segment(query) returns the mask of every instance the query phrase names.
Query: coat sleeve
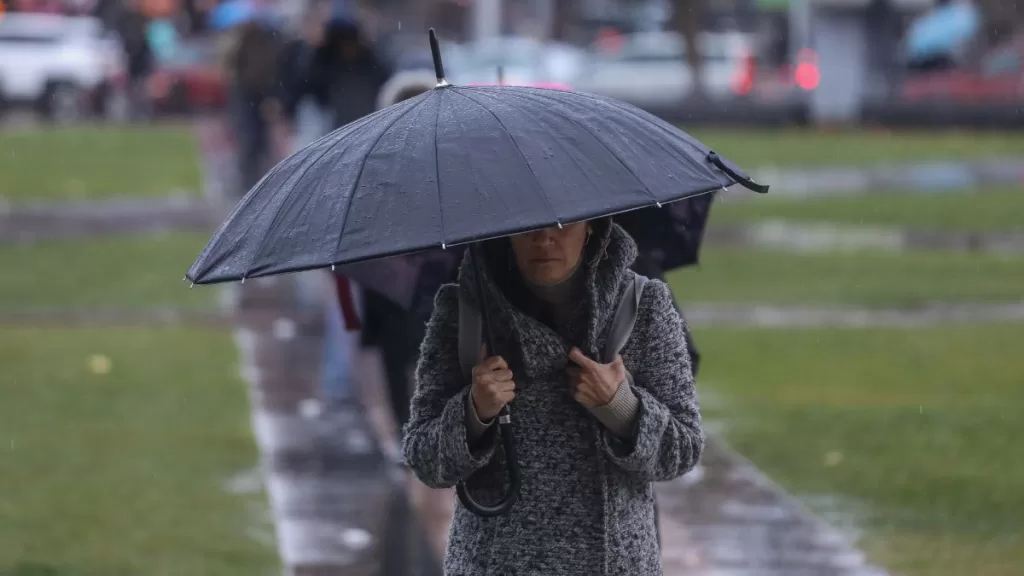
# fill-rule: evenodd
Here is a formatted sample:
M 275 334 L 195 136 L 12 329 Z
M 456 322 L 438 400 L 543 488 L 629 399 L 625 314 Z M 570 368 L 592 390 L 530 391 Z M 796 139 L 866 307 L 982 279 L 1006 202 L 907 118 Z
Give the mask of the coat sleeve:
M 675 308 L 670 290 L 664 282 L 652 280 L 643 293 L 634 330 L 622 354 L 631 375 L 631 387 L 640 401 L 633 439 L 623 440 L 606 431 L 601 434 L 604 452 L 615 465 L 645 481 L 664 481 L 683 475 L 697 464 L 703 449 L 704 441 L 694 382 L 684 335 L 684 321 Z
M 403 453 L 406 462 L 423 483 L 433 488 L 447 488 L 486 465 L 494 455 L 497 444 L 497 434 L 492 427 L 470 445 L 466 422 L 470 388 L 465 382 L 458 355 L 458 286 L 446 284 L 438 292 L 433 313 L 428 324 L 416 371 L 416 390 L 412 400 L 410 419 L 404 430 Z

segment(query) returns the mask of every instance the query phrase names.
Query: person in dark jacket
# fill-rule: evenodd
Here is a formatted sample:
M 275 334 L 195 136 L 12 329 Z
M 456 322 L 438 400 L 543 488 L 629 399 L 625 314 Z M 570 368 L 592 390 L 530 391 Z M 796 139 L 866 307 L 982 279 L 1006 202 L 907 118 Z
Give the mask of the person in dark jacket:
M 308 136 L 304 138 L 301 132 L 302 112 L 310 107 L 315 107 L 318 111 L 327 107 L 327 95 L 326 84 L 314 70 L 314 57 L 324 44 L 330 6 L 322 0 L 318 0 L 311 4 L 303 16 L 299 36 L 284 44 L 279 72 L 279 100 L 281 118 L 296 132 L 295 136 L 301 140 L 309 140 Z
M 271 160 L 271 136 L 269 119 L 276 95 L 277 69 L 282 46 L 277 32 L 264 22 L 255 18 L 243 23 L 235 32 L 235 43 L 226 57 L 230 84 L 230 111 L 235 136 L 238 142 L 237 156 L 241 190 L 243 194 L 253 187 L 262 178 Z
M 464 480 L 478 501 L 495 502 L 504 491 L 507 464 L 496 432 L 500 408 L 515 398 L 512 421 L 522 474 L 520 498 L 507 516 L 488 518 L 476 516 L 457 501 L 444 561 L 445 574 L 660 576 L 662 572 L 653 505 L 653 482 L 672 480 L 695 467 L 705 446 L 697 398 L 684 337 L 684 321 L 676 312 L 670 290 L 662 281 L 651 280 L 642 292 L 632 332 L 618 356 L 610 359 L 601 354 L 610 338 L 612 317 L 625 288 L 635 280 L 630 268 L 637 254 L 636 245 L 620 226 L 604 218 L 492 241 L 466 256 L 458 285 L 445 285 L 439 290 L 417 368 L 412 416 L 405 430 L 403 453 L 414 474 L 427 486 L 444 489 Z M 470 373 L 459 353 L 459 298 L 479 307 L 476 274 L 482 274 L 494 350 L 483 349 Z
M 311 88 L 323 94 L 335 128 L 345 125 L 375 111 L 379 93 L 392 74 L 389 66 L 373 51 L 356 22 L 346 17 L 334 17 L 328 24 L 323 44 L 316 52 L 312 68 Z

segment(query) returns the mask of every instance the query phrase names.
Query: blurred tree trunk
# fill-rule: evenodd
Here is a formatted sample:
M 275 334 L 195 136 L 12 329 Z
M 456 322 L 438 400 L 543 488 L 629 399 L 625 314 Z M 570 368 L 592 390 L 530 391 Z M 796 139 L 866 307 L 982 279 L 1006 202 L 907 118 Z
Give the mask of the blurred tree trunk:
M 693 97 L 702 98 L 705 94 L 703 59 L 700 50 L 698 39 L 703 18 L 703 12 L 702 8 L 703 0 L 673 0 L 673 11 L 672 18 L 673 28 L 682 35 L 686 46 L 686 56 L 693 79 Z

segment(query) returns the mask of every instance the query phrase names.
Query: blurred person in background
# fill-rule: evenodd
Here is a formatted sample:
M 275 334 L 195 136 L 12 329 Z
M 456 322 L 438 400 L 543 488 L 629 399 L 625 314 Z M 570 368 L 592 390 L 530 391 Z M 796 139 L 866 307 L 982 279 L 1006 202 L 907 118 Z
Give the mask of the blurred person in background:
M 146 34 L 148 43 L 151 51 L 157 61 L 165 60 L 173 56 L 177 50 L 180 38 L 177 28 L 173 20 L 169 17 L 159 17 L 151 19 L 147 27 Z
M 330 4 L 324 0 L 313 0 L 307 7 L 300 24 L 298 36 L 288 41 L 283 47 L 279 75 L 279 118 L 284 124 L 292 142 L 289 148 L 294 152 L 327 133 L 332 126 L 326 113 L 328 101 L 326 82 L 313 77 L 314 57 L 324 44 L 327 23 L 330 16 Z
M 270 123 L 276 103 L 278 79 L 277 75 L 282 47 L 279 34 L 254 13 L 231 30 L 225 58 L 225 67 L 229 90 L 228 111 L 237 144 L 237 159 L 241 193 L 247 192 L 261 179 L 272 160 L 271 129 Z
M 333 15 L 328 23 L 323 43 L 314 56 L 310 80 L 314 83 L 321 82 L 326 93 L 327 105 L 334 128 L 340 127 L 375 111 L 379 92 L 391 75 L 390 67 L 376 54 L 353 15 L 342 11 Z
M 115 31 L 121 42 L 124 52 L 128 82 L 127 92 L 128 96 L 129 116 L 133 119 L 140 119 L 149 117 L 148 79 L 155 66 L 154 57 L 147 35 L 147 29 L 149 20 L 144 11 L 140 0 L 132 0 L 116 11 Z

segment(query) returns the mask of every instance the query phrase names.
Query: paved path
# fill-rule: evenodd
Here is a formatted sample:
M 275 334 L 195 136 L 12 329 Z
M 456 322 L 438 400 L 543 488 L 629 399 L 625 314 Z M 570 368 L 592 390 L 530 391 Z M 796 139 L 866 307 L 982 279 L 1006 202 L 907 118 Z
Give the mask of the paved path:
M 0 206 L 0 242 L 27 242 L 58 238 L 110 236 L 177 230 L 208 231 L 217 226 L 220 214 L 214 210 L 205 198 L 182 194 L 176 194 L 163 197 L 136 199 L 124 198 L 75 203 L 37 203 Z
M 1024 232 L 966 232 L 942 230 L 929 230 L 884 226 L 852 226 L 827 223 L 800 223 L 781 220 L 766 220 L 748 225 L 717 225 L 709 227 L 705 234 L 705 241 L 708 246 L 748 246 L 769 248 L 800 253 L 814 253 L 865 250 L 895 253 L 930 252 L 949 252 L 1010 255 L 1024 255 Z
M 665 539 L 685 538 L 692 547 L 682 555 L 679 550 L 666 549 L 663 558 L 667 576 L 679 575 L 712 576 L 883 576 L 886 571 L 867 563 L 863 554 L 851 546 L 843 535 L 813 515 L 744 459 L 713 438 L 708 442 L 700 467 L 682 478 L 656 486 Z
M 356 402 L 337 405 L 325 413 L 319 398 L 319 373 L 323 315 L 291 314 L 288 304 L 295 304 L 293 278 L 271 281 L 255 281 L 230 288 L 239 291 L 240 322 L 236 330 L 243 377 L 250 384 L 255 437 L 262 456 L 266 486 L 276 526 L 280 556 L 289 574 L 296 576 L 434 576 L 437 563 L 412 512 L 402 478 L 391 463 L 370 424 L 364 406 Z M 278 315 L 268 326 L 261 320 L 249 324 L 247 310 L 271 309 Z
M 753 171 L 756 181 L 769 183 L 772 187 L 770 194 L 774 197 L 816 197 L 834 195 L 857 195 L 896 190 L 926 194 L 940 194 L 977 188 L 1024 185 L 1024 158 L 1005 158 L 923 162 L 896 165 L 840 166 L 799 169 L 792 167 L 762 167 Z M 726 201 L 743 199 L 748 194 L 733 194 Z
M 988 322 L 1024 322 L 1024 301 L 1001 303 L 935 303 L 918 307 L 894 308 L 876 308 L 841 305 L 825 306 L 796 305 L 687 303 L 685 309 L 688 323 L 693 326 L 773 327 L 777 328 L 804 327 L 863 328 L 909 327 L 945 324 Z M 259 326 L 261 330 L 272 330 L 281 313 L 272 309 L 256 309 L 241 313 L 230 310 L 186 310 L 164 309 L 129 310 L 121 309 L 57 309 L 0 310 L 0 325 L 76 327 L 81 326 L 122 326 L 189 325 L 218 329 L 232 329 L 240 321 Z M 298 310 L 289 312 L 289 316 L 308 322 L 317 320 L 319 311 Z
M 691 326 L 732 326 L 851 328 L 892 327 L 911 327 L 974 322 L 1024 322 L 1024 300 L 1017 302 L 984 304 L 958 303 L 925 305 L 917 308 L 894 309 L 876 308 L 863 308 L 852 306 L 783 306 L 756 304 L 712 304 L 688 303 L 683 306 L 687 321 Z

